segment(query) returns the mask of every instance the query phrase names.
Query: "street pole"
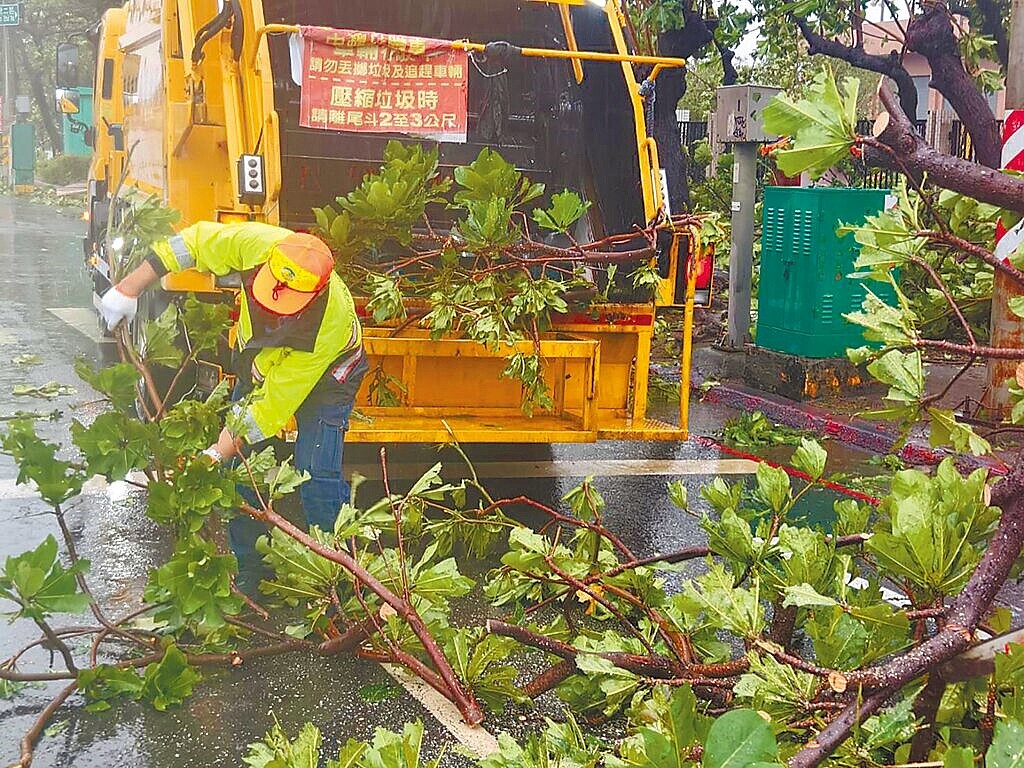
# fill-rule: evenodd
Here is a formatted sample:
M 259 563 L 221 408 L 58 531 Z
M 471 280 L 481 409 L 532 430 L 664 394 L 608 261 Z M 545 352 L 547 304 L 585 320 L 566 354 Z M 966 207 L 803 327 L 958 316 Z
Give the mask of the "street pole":
M 9 65 L 10 55 L 9 27 L 3 26 L 3 33 L 3 99 L 0 103 L 0 135 L 6 136 L 8 125 L 7 115 L 10 114 L 11 107 L 10 100 L 10 69 Z M 11 163 L 11 153 L 8 143 L 8 150 L 3 167 L 0 171 L 0 177 L 13 185 L 13 167 Z M 9 138 L 4 138 L 3 141 L 9 142 Z
M 1011 148 L 1017 143 L 1011 139 L 1024 131 L 1024 0 L 1011 0 L 1011 29 L 1006 77 L 1006 97 L 1003 136 L 1003 167 L 1024 172 L 1024 152 L 1014 153 Z M 1009 309 L 1009 300 L 1024 294 L 1024 289 L 1000 271 L 995 271 L 991 317 L 991 345 L 995 347 L 1018 348 L 1024 347 L 1024 321 Z M 1006 413 L 1009 405 L 1009 394 L 1005 383 L 1015 375 L 1019 361 L 1009 360 L 988 360 L 986 390 L 983 406 L 992 414 L 1000 418 Z M 1019 225 L 1007 231 L 1000 225 L 997 232 L 996 254 L 1004 258 L 1015 251 L 1018 245 L 1024 244 L 1024 226 Z
M 742 349 L 749 339 L 751 320 L 755 192 L 758 144 L 750 142 L 734 143 L 733 191 L 731 221 L 732 232 L 729 274 L 728 335 L 727 344 L 730 349 Z
M 9 108 L 9 59 L 10 55 L 9 32 L 8 27 L 4 25 L 3 30 L 4 65 L 3 82 L 3 93 L 2 110 L 0 110 L 0 127 L 6 126 L 5 118 Z

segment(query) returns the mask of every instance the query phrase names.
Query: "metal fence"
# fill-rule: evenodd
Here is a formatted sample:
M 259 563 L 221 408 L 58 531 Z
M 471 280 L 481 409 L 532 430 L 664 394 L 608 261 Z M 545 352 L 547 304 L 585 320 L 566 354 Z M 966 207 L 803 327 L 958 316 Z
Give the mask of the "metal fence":
M 687 173 L 690 183 L 699 183 L 705 181 L 707 174 L 707 168 L 693 161 L 693 157 L 695 146 L 708 137 L 708 122 L 697 120 L 679 121 L 681 142 L 688 160 L 687 165 Z
M 961 121 L 954 119 L 951 123 L 949 133 L 949 152 L 955 156 L 970 161 L 976 161 L 976 155 L 975 148 L 969 133 Z M 997 123 L 999 127 L 999 132 L 1002 136 L 1003 121 L 999 120 Z
M 916 120 L 915 125 L 916 131 L 923 139 L 928 140 L 931 127 L 931 142 L 940 145 L 948 139 L 948 146 L 938 146 L 939 149 L 967 160 L 975 160 L 974 146 L 969 135 L 960 120 L 953 120 L 949 125 L 948 135 L 945 135 L 945 123 L 939 123 L 930 127 L 929 120 Z M 844 179 L 853 186 L 865 188 L 891 188 L 897 184 L 900 176 L 899 171 L 868 166 L 862 159 L 852 157 L 846 167 L 838 169 L 837 180 Z M 709 120 L 679 121 L 680 140 L 690 160 L 687 171 L 691 183 L 700 183 L 706 179 L 708 169 L 692 161 L 694 149 L 702 141 L 709 138 Z M 770 181 L 773 168 L 770 160 L 759 157 L 758 170 L 759 186 Z M 856 132 L 862 135 L 871 135 L 874 122 L 866 117 L 857 121 Z M 716 147 L 712 141 L 711 151 L 717 156 L 722 152 L 722 147 Z
M 898 170 L 868 166 L 861 157 L 852 159 L 853 170 L 851 180 L 857 186 L 863 188 L 871 188 L 890 189 L 897 184 L 901 174 Z M 867 136 L 872 134 L 874 121 L 866 118 L 858 120 L 856 127 L 857 134 Z M 927 137 L 928 120 L 916 120 L 915 125 L 917 133 L 923 138 Z

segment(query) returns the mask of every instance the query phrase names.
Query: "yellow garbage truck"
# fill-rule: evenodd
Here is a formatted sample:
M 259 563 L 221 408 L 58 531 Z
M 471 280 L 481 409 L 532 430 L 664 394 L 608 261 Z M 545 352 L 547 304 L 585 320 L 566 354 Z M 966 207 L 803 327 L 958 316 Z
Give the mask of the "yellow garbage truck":
M 302 230 L 314 227 L 312 209 L 348 192 L 379 165 L 387 140 L 403 136 L 303 126 L 300 29 L 306 25 L 439 39 L 469 52 L 466 134 L 421 142 L 438 148 L 442 169 L 468 164 L 488 145 L 531 179 L 552 189 L 576 188 L 592 203 L 578 236 L 593 239 L 667 221 L 665 183 L 645 113 L 654 78 L 666 67 L 683 66 L 683 61 L 634 55 L 628 22 L 618 0 L 438 0 L 377 0 L 367 3 L 284 0 L 132 0 L 108 11 L 93 34 L 97 53 L 91 171 L 85 249 L 98 296 L 109 284 L 108 226 L 119 217 L 125 189 L 154 195 L 181 212 L 181 227 L 197 221 L 263 221 Z M 685 434 L 678 426 L 648 418 L 648 377 L 656 304 L 682 303 L 685 281 L 678 253 L 687 251 L 684 237 L 667 232 L 659 259 L 661 281 L 655 301 L 600 305 L 558 317 L 540 348 L 554 406 L 531 416 L 522 414 L 520 384 L 501 377 L 505 355 L 463 338 L 433 338 L 415 328 L 376 327 L 366 318 L 365 344 L 371 363 L 401 382 L 402 402 L 383 407 L 361 392 L 356 406 L 366 419 L 354 420 L 346 440 L 360 442 L 431 442 L 448 440 L 449 430 L 464 442 L 587 442 L 602 439 L 670 440 Z M 231 291 L 207 275 L 187 272 L 163 278 L 166 293 Z M 498 70 L 481 64 L 485 43 L 504 40 L 515 55 Z M 496 75 L 500 75 L 501 109 L 495 109 Z

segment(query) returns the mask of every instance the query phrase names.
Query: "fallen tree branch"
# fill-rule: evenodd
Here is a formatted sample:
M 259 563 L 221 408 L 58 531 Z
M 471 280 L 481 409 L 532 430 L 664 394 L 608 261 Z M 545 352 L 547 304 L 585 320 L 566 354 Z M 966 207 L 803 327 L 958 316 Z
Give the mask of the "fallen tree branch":
M 404 620 L 420 641 L 436 672 L 444 682 L 445 693 L 459 709 L 467 724 L 474 726 L 483 722 L 483 713 L 473 696 L 464 690 L 447 660 L 416 610 L 408 603 L 397 596 L 347 553 L 324 546 L 269 507 L 261 510 L 244 504 L 242 511 L 252 517 L 278 529 L 313 552 L 345 568 L 357 581 L 375 594 Z
M 930 146 L 919 136 L 890 91 L 883 83 L 879 90 L 879 95 L 886 112 L 876 125 L 875 136 L 863 138 L 865 145 L 896 161 L 911 174 L 918 176 L 926 173 L 930 181 L 942 187 L 1008 210 L 1024 213 L 1024 180 L 1000 172 L 944 153 Z M 872 155 L 871 162 L 877 165 L 886 165 Z
M 853 728 L 880 708 L 885 702 L 905 685 L 967 651 L 972 645 L 976 628 L 988 612 L 996 594 L 1009 577 L 1014 564 L 1024 548 L 1024 460 L 1018 459 L 1018 463 L 998 485 L 999 498 L 1007 498 L 996 530 L 980 561 L 964 588 L 951 605 L 944 628 L 920 645 L 880 666 L 861 671 L 864 675 L 870 675 L 877 688 L 861 701 L 853 702 L 834 720 L 789 761 L 790 768 L 811 768 L 818 765 L 848 738 Z
M 658 654 L 647 656 L 622 652 L 608 651 L 595 654 L 617 666 L 641 677 L 663 680 L 706 678 L 729 678 L 740 674 L 748 669 L 749 663 L 745 657 L 719 664 L 685 664 Z M 535 648 L 567 661 L 574 661 L 581 651 L 568 643 L 536 633 L 524 627 L 490 619 L 485 624 L 488 633 L 511 638 L 524 645 Z
M 50 718 L 77 689 L 77 681 L 63 688 L 39 715 L 31 728 L 22 738 L 20 744 L 20 758 L 18 763 L 14 764 L 11 768 L 29 768 L 33 760 L 35 744 Z

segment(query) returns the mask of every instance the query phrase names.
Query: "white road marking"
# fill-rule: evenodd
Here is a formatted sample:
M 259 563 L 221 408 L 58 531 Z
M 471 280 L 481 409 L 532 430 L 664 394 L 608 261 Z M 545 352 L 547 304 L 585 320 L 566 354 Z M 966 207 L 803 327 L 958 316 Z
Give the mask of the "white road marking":
M 482 462 L 473 464 L 480 479 L 583 477 L 592 475 L 596 477 L 709 475 L 739 475 L 756 473 L 757 463 L 747 459 L 633 459 L 601 460 L 586 460 Z M 400 479 L 415 479 L 430 467 L 426 464 L 421 465 L 398 463 L 388 463 L 388 476 Z M 380 475 L 380 464 L 345 464 L 346 473 L 357 472 L 371 478 Z M 469 474 L 459 464 L 453 462 L 446 466 L 446 474 Z
M 91 340 L 97 343 L 102 343 L 107 340 L 101 334 L 99 328 L 99 322 L 96 311 L 92 308 L 72 307 L 47 308 L 46 310 L 75 330 L 81 333 Z
M 474 466 L 480 479 L 494 479 L 580 477 L 662 476 L 731 475 L 755 474 L 757 462 L 744 459 L 693 459 L 671 460 L 630 459 L 626 460 L 584 460 L 517 462 L 482 462 Z M 102 477 L 93 477 L 83 487 L 82 496 L 105 496 L 116 502 L 137 489 L 129 483 L 122 482 L 108 483 Z M 13 478 L 2 478 L 0 482 L 0 501 L 33 498 L 37 496 L 32 484 L 17 484 Z M 430 467 L 426 464 L 388 463 L 389 478 L 398 479 L 416 479 Z M 357 472 L 371 478 L 379 476 L 380 468 L 378 464 L 345 464 L 346 474 Z M 127 478 L 135 483 L 145 484 L 146 478 L 140 473 L 134 473 Z M 467 473 L 461 469 L 455 474 L 462 476 Z
M 464 722 L 458 709 L 445 697 L 433 688 L 401 667 L 389 664 L 381 664 L 385 671 L 428 711 L 457 741 L 479 758 L 494 754 L 499 748 L 496 737 L 482 726 L 472 727 Z

